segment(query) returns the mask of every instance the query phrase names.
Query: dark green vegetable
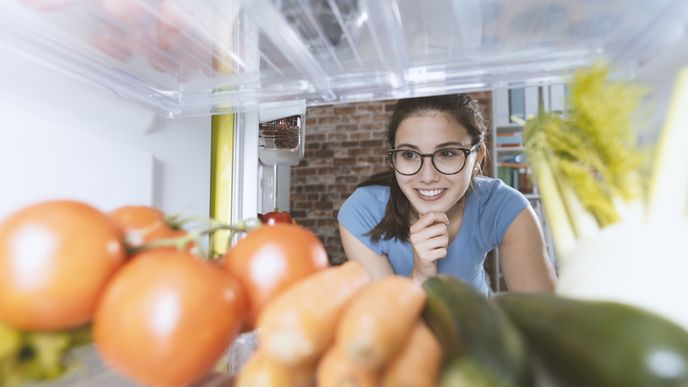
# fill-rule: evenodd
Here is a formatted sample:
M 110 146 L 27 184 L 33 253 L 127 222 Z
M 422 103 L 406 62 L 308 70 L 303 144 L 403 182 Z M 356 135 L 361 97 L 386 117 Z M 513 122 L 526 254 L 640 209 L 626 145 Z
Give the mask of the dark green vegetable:
M 487 298 L 468 285 L 450 276 L 440 275 L 424 281 L 423 287 L 427 295 L 423 317 L 443 347 L 443 363 L 440 379 L 440 386 L 505 386 L 532 386 L 529 359 L 525 345 L 519 333 L 500 310 L 488 302 Z
M 563 386 L 610 387 L 662 387 L 666 386 L 681 387 L 688 386 L 688 332 L 672 322 L 649 312 L 620 303 L 574 300 L 551 295 L 531 294 L 506 294 L 495 298 L 497 302 L 524 335 L 530 347 L 542 360 L 543 364 Z

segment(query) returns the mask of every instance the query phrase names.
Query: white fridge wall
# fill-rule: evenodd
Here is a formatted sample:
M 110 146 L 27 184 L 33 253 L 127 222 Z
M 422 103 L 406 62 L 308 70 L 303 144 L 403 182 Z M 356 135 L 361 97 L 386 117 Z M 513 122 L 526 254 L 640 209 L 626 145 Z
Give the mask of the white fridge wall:
M 86 201 L 106 211 L 123 204 L 145 204 L 158 206 L 167 212 L 180 212 L 206 216 L 209 206 L 210 144 L 210 117 L 203 117 L 168 120 L 157 117 L 153 112 L 132 104 L 102 89 L 17 55 L 16 51 L 0 46 L 0 160 L 0 218 L 26 204 L 49 198 L 70 198 Z

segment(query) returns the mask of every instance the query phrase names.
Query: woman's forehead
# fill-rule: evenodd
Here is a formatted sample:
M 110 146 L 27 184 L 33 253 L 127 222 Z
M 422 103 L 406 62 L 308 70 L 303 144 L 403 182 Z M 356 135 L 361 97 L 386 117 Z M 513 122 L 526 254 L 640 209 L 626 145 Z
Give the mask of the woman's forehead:
M 429 113 L 416 114 L 408 117 L 401 122 L 397 130 L 395 138 L 396 145 L 404 143 L 411 144 L 418 146 L 425 145 L 435 146 L 437 144 L 449 142 L 457 142 L 463 144 L 470 144 L 470 137 L 466 128 L 452 117 L 440 112 L 427 112 Z

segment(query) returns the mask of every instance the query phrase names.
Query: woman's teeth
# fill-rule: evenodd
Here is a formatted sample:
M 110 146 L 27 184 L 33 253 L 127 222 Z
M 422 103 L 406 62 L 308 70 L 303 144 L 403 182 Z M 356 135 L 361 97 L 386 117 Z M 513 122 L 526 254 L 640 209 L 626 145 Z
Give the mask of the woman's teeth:
M 423 196 L 429 197 L 433 197 L 437 196 L 443 192 L 445 190 L 443 189 L 437 189 L 429 190 L 417 189 L 418 192 Z

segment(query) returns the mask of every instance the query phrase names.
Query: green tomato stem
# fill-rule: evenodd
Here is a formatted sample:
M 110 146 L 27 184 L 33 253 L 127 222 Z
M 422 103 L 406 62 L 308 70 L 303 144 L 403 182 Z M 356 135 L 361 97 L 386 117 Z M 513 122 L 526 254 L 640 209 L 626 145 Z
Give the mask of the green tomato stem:
M 133 255 L 147 250 L 164 247 L 174 247 L 180 251 L 184 251 L 190 242 L 196 242 L 196 247 L 199 251 L 199 255 L 203 257 L 210 258 L 209 253 L 204 251 L 200 242 L 201 237 L 208 235 L 212 236 L 215 232 L 222 231 L 229 231 L 229 236 L 230 240 L 235 233 L 240 232 L 249 232 L 262 224 L 258 218 L 252 218 L 241 221 L 235 224 L 229 224 L 223 223 L 211 218 L 206 218 L 202 220 L 207 223 L 207 227 L 202 229 L 191 231 L 187 234 L 179 237 L 158 239 L 128 249 L 128 255 Z M 185 220 L 193 219 L 190 217 Z

